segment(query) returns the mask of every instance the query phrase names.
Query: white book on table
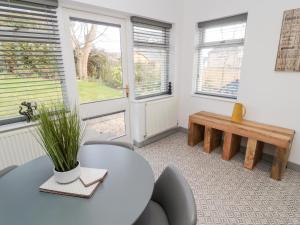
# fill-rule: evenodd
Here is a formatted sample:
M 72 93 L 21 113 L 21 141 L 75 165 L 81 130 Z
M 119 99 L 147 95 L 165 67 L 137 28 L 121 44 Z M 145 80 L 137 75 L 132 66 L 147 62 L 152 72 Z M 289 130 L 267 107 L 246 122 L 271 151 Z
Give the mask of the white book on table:
M 78 179 L 75 181 L 71 183 L 65 184 L 60 184 L 55 181 L 54 176 L 51 176 L 46 182 L 41 185 L 39 189 L 40 191 L 49 193 L 56 194 L 71 196 L 87 198 L 90 198 L 93 194 L 98 186 L 101 182 L 94 183 L 94 184 L 87 187 L 84 186 L 80 179 Z
M 81 174 L 80 178 L 71 183 L 65 184 L 60 184 L 55 181 L 54 176 L 51 177 L 38 188 L 42 192 L 64 195 L 73 196 L 78 197 L 89 198 L 93 195 L 96 190 L 98 186 L 103 180 L 107 174 L 107 170 L 103 169 L 97 169 L 81 167 Z
M 95 183 L 103 181 L 103 180 L 107 174 L 108 171 L 106 169 L 102 169 L 90 168 L 81 167 L 81 172 L 80 179 L 84 186 L 88 187 L 89 186 L 94 184 Z

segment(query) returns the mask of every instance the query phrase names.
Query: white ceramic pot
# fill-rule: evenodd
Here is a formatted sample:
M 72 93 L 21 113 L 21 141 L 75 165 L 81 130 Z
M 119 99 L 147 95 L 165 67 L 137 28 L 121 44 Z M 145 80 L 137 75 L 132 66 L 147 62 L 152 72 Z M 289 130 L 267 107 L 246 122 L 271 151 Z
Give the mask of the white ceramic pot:
M 74 181 L 80 177 L 80 164 L 79 161 L 77 167 L 69 171 L 63 172 L 59 172 L 55 170 L 55 168 L 53 169 L 54 173 L 54 178 L 57 183 L 66 184 L 66 183 L 70 183 Z

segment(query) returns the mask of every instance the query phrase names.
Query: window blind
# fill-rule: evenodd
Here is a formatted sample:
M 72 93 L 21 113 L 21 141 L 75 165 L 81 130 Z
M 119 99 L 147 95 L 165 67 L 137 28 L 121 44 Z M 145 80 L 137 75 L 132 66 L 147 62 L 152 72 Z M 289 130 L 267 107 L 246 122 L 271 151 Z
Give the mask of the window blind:
M 170 30 L 172 26 L 171 24 L 155 21 L 137 17 L 132 17 L 131 20 L 133 23 L 134 54 L 135 78 L 135 97 L 138 99 L 167 94 L 169 93 L 169 73 L 170 41 Z
M 37 4 L 44 1 L 32 0 L 21 1 L 19 0 L 10 0 L 6 1 L 0 1 L 0 120 L 2 124 L 8 119 L 12 122 L 11 118 L 16 118 L 16 120 L 22 120 L 18 113 L 20 104 L 24 101 L 31 102 L 37 102 L 37 104 L 47 104 L 60 101 L 63 101 L 65 95 L 64 91 L 64 73 L 56 13 L 56 9 L 57 1 L 46 0 L 44 4 Z
M 243 50 L 246 26 L 247 14 L 246 14 L 205 22 L 198 23 L 199 33 L 198 31 L 199 41 L 196 50 L 196 57 L 197 69 L 196 93 L 201 94 L 236 99 L 239 87 L 241 63 L 243 55 Z

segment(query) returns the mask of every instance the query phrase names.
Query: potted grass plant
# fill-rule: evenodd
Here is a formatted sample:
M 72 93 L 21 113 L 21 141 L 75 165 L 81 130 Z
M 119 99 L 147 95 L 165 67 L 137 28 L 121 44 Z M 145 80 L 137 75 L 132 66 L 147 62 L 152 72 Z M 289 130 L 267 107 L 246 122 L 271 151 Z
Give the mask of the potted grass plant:
M 49 107 L 44 105 L 38 108 L 37 120 L 38 122 L 37 130 L 38 140 L 46 153 L 52 161 L 54 166 L 54 177 L 56 182 L 61 183 L 69 183 L 80 177 L 80 163 L 77 158 L 83 134 L 83 131 L 77 109 L 67 110 L 62 104 L 57 104 Z

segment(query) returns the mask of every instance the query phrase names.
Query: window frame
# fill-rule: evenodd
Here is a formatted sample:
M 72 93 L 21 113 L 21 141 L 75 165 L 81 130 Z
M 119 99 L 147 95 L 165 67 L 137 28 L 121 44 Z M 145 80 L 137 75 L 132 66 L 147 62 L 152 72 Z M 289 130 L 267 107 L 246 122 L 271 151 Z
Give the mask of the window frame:
M 199 87 L 198 86 L 200 78 L 201 80 L 200 69 L 200 59 L 201 61 L 200 53 L 202 49 L 210 48 L 214 48 L 239 47 L 244 47 L 246 36 L 246 29 L 245 32 L 244 38 L 224 40 L 220 41 L 204 42 L 204 38 L 205 30 L 215 27 L 235 25 L 235 24 L 246 23 L 247 26 L 247 19 L 248 13 L 243 14 L 221 18 L 213 20 L 202 22 L 197 23 L 197 41 L 195 51 L 195 64 L 196 69 L 194 82 L 193 89 L 194 89 L 193 94 L 200 96 L 206 96 L 220 98 L 222 99 L 235 100 L 238 98 L 238 91 L 236 96 L 225 95 L 220 93 L 220 94 L 198 91 Z M 242 65 L 241 63 L 240 72 L 241 72 Z M 239 88 L 240 84 L 238 87 Z
M 75 80 L 76 84 L 75 85 L 77 96 L 77 100 L 80 106 L 85 105 L 91 105 L 95 103 L 99 103 L 107 101 L 111 101 L 126 98 L 126 94 L 125 92 L 126 86 L 129 82 L 127 76 L 127 65 L 125 65 L 127 54 L 127 49 L 124 45 L 124 41 L 126 41 L 125 29 L 125 24 L 120 18 L 116 18 L 113 16 L 110 17 L 101 15 L 97 15 L 94 18 L 94 13 L 87 12 L 89 13 L 81 12 L 78 14 L 79 11 L 77 11 L 77 16 L 75 10 L 69 9 L 70 12 L 64 11 L 67 15 L 67 22 L 70 26 L 72 21 L 88 23 L 97 25 L 101 25 L 119 28 L 120 40 L 120 51 L 121 55 L 120 58 L 120 62 L 122 74 L 122 84 L 120 88 L 116 88 L 122 90 L 122 96 L 114 98 L 102 99 L 96 99 L 85 102 L 80 102 L 80 92 L 76 77 L 77 77 L 76 70 L 75 71 Z M 74 53 L 72 53 L 72 59 L 74 64 L 74 68 L 76 67 Z M 71 34 L 67 34 L 68 37 Z
M 26 117 L 24 116 L 20 116 L 22 115 L 14 117 L 3 119 L 0 120 L 0 126 L 5 125 L 17 123 L 21 122 L 25 122 L 26 121 Z
M 171 50 L 172 34 L 173 28 L 172 24 L 154 20 L 144 19 L 146 18 L 136 17 L 131 17 L 132 29 L 132 52 L 133 74 L 134 100 L 145 100 L 149 98 L 153 98 L 161 96 L 169 95 L 173 94 L 171 93 L 168 87 L 171 82 L 171 62 L 172 64 L 171 55 Z M 136 46 L 138 48 L 149 48 L 157 50 L 166 50 L 166 68 L 164 68 L 166 73 L 165 77 L 166 81 L 166 90 L 151 94 L 147 94 L 138 96 L 136 93 L 136 89 L 135 72 L 135 66 L 134 55 Z M 135 41 L 134 36 L 134 30 L 135 26 L 145 28 L 149 27 L 149 29 L 153 29 L 157 28 L 157 30 L 163 30 L 164 43 L 160 43 L 140 41 L 139 40 Z M 151 45 L 151 47 L 148 46 Z
M 60 55 L 56 56 L 61 58 L 61 60 L 57 59 L 54 60 L 57 65 L 61 64 L 62 73 L 64 78 L 60 80 L 60 89 L 62 97 L 61 102 L 69 108 L 68 95 L 66 91 L 67 87 L 66 87 L 64 62 L 63 57 L 62 50 L 61 31 L 59 28 L 60 24 L 59 23 L 59 14 L 58 1 L 56 0 L 27 0 L 27 1 L 14 3 L 10 6 L 14 11 L 14 6 L 20 6 L 15 8 L 19 9 L 22 8 L 26 9 L 31 10 L 31 8 L 35 8 L 35 10 L 40 9 L 39 13 L 40 12 L 42 12 L 48 8 L 51 10 L 55 11 L 55 14 L 53 14 L 56 18 L 54 23 L 57 28 L 57 37 L 58 35 L 57 43 L 59 47 L 59 49 Z M 27 117 L 24 115 L 14 115 L 3 118 L 0 117 L 0 126 L 11 125 L 19 123 L 23 123 L 27 121 Z M 32 42 L 28 42 L 24 41 L 23 43 L 30 43 Z M 32 122 L 34 121 L 29 121 Z

